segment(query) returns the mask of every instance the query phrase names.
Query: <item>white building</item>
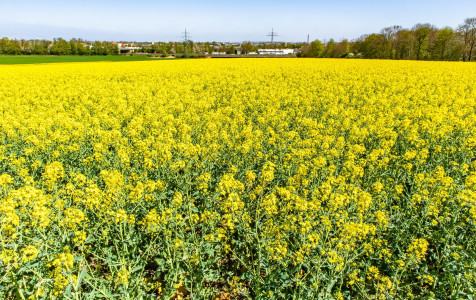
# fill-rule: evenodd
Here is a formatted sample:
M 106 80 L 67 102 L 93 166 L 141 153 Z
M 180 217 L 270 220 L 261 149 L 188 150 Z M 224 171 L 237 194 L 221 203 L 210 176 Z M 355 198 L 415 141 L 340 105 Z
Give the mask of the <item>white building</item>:
M 135 52 L 141 48 L 139 47 L 127 47 L 119 46 L 119 50 L 121 54 L 129 54 Z
M 294 49 L 258 49 L 258 54 L 261 55 L 291 55 L 295 53 Z

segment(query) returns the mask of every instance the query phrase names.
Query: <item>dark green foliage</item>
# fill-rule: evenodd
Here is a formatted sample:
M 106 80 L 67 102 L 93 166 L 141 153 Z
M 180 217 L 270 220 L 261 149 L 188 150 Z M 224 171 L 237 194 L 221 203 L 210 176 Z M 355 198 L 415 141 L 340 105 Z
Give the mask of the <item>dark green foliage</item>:
M 0 55 L 0 65 L 5 64 L 32 64 L 51 63 L 74 62 L 84 62 L 107 61 L 132 61 L 151 60 L 157 58 L 152 58 L 144 56 L 84 56 L 37 56 L 33 55 L 29 56 L 17 55 L 19 56 L 4 55 Z

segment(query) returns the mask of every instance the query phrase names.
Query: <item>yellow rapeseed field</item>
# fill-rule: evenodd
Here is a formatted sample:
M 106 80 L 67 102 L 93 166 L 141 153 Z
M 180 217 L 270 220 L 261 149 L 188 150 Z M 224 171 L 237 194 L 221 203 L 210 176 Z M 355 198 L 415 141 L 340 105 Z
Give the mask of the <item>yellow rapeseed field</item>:
M 93 299 L 102 298 L 141 299 L 253 299 L 470 299 L 476 292 L 476 64 L 463 63 L 306 59 L 219 59 L 0 66 L 0 299 Z

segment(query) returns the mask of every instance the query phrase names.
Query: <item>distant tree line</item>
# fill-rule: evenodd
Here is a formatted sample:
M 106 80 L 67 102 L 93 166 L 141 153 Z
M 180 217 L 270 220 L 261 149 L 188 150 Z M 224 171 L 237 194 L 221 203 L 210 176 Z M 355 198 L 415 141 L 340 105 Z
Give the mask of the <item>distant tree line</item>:
M 204 52 L 206 47 L 204 47 L 202 43 L 196 43 L 192 41 L 187 41 L 183 42 L 158 42 L 144 45 L 140 47 L 139 52 L 144 53 L 152 54 L 156 54 L 164 56 L 187 53 L 195 55 L 200 55 Z
M 300 57 L 311 57 L 334 58 L 341 58 L 351 56 L 350 51 L 352 45 L 349 41 L 345 39 L 338 43 L 337 43 L 331 38 L 328 43 L 324 44 L 318 40 L 313 41 L 309 44 L 304 45 L 301 49 L 301 52 L 297 54 Z
M 187 51 L 189 53 L 193 56 L 199 56 L 216 52 L 230 54 L 236 54 L 240 47 L 238 44 L 233 44 L 214 42 L 199 42 L 188 41 L 184 42 L 160 42 L 149 45 L 143 46 L 139 51 L 145 53 L 158 54 L 162 54 L 163 56 L 179 54 L 183 54 Z M 241 47 L 243 47 L 244 43 L 242 43 Z
M 15 55 L 119 55 L 119 48 L 117 44 L 110 42 L 103 41 L 87 42 L 83 40 L 74 38 L 69 41 L 59 38 L 52 41 L 46 40 L 22 40 L 3 38 L 0 41 L 0 54 Z
M 476 18 L 468 18 L 455 29 L 449 27 L 437 28 L 430 24 L 417 24 L 410 29 L 406 29 L 400 26 L 395 26 L 384 28 L 378 33 L 364 35 L 354 41 L 344 40 L 337 42 L 331 39 L 326 43 L 316 40 L 309 43 L 260 43 L 244 42 L 240 44 L 234 43 L 202 42 L 187 41 L 183 42 L 140 43 L 138 52 L 165 56 L 172 55 L 189 55 L 193 57 L 214 53 L 236 54 L 240 53 L 244 55 L 255 52 L 259 49 L 282 49 L 286 48 L 299 49 L 298 57 L 317 57 L 336 58 L 351 57 L 375 59 L 388 59 L 466 61 L 476 61 Z M 69 41 L 59 38 L 52 40 L 22 40 L 3 38 L 0 42 L 0 54 L 19 55 L 114 55 L 121 54 L 117 44 L 113 42 L 101 41 L 89 42 L 74 38 Z
M 417 24 L 410 29 L 406 29 L 399 26 L 393 26 L 382 29 L 380 33 L 375 33 L 363 36 L 356 40 L 351 42 L 344 40 L 338 43 L 331 39 L 327 44 L 323 44 L 320 40 L 316 40 L 304 46 L 303 47 L 299 56 L 306 57 L 329 57 L 333 58 L 346 57 L 359 57 L 373 59 L 400 59 L 413 60 L 472 61 L 476 61 L 476 18 L 467 18 L 464 22 L 455 29 L 448 27 L 439 29 L 430 24 Z
M 191 55 L 199 55 L 210 54 L 215 52 L 229 54 L 237 54 L 238 50 L 242 54 L 248 54 L 252 52 L 255 52 L 259 49 L 263 49 L 276 48 L 280 49 L 289 48 L 300 48 L 305 44 L 301 43 L 287 43 L 283 42 L 279 43 L 260 43 L 244 42 L 240 44 L 223 43 L 215 42 L 198 42 L 189 41 L 185 42 L 159 42 L 147 45 L 140 48 L 139 52 L 153 54 L 159 54 L 165 56 L 173 54 L 179 54 L 186 53 L 186 48 Z

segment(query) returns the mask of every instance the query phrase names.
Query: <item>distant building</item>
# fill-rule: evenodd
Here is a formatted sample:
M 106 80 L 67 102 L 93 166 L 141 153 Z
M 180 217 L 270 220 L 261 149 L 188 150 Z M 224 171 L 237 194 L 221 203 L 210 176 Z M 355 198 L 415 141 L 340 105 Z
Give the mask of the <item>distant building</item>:
M 119 49 L 120 53 L 123 54 L 129 54 L 135 52 L 141 48 L 139 47 L 124 47 L 120 46 Z
M 295 53 L 295 50 L 293 49 L 258 49 L 258 50 L 257 54 L 262 55 L 291 55 Z

